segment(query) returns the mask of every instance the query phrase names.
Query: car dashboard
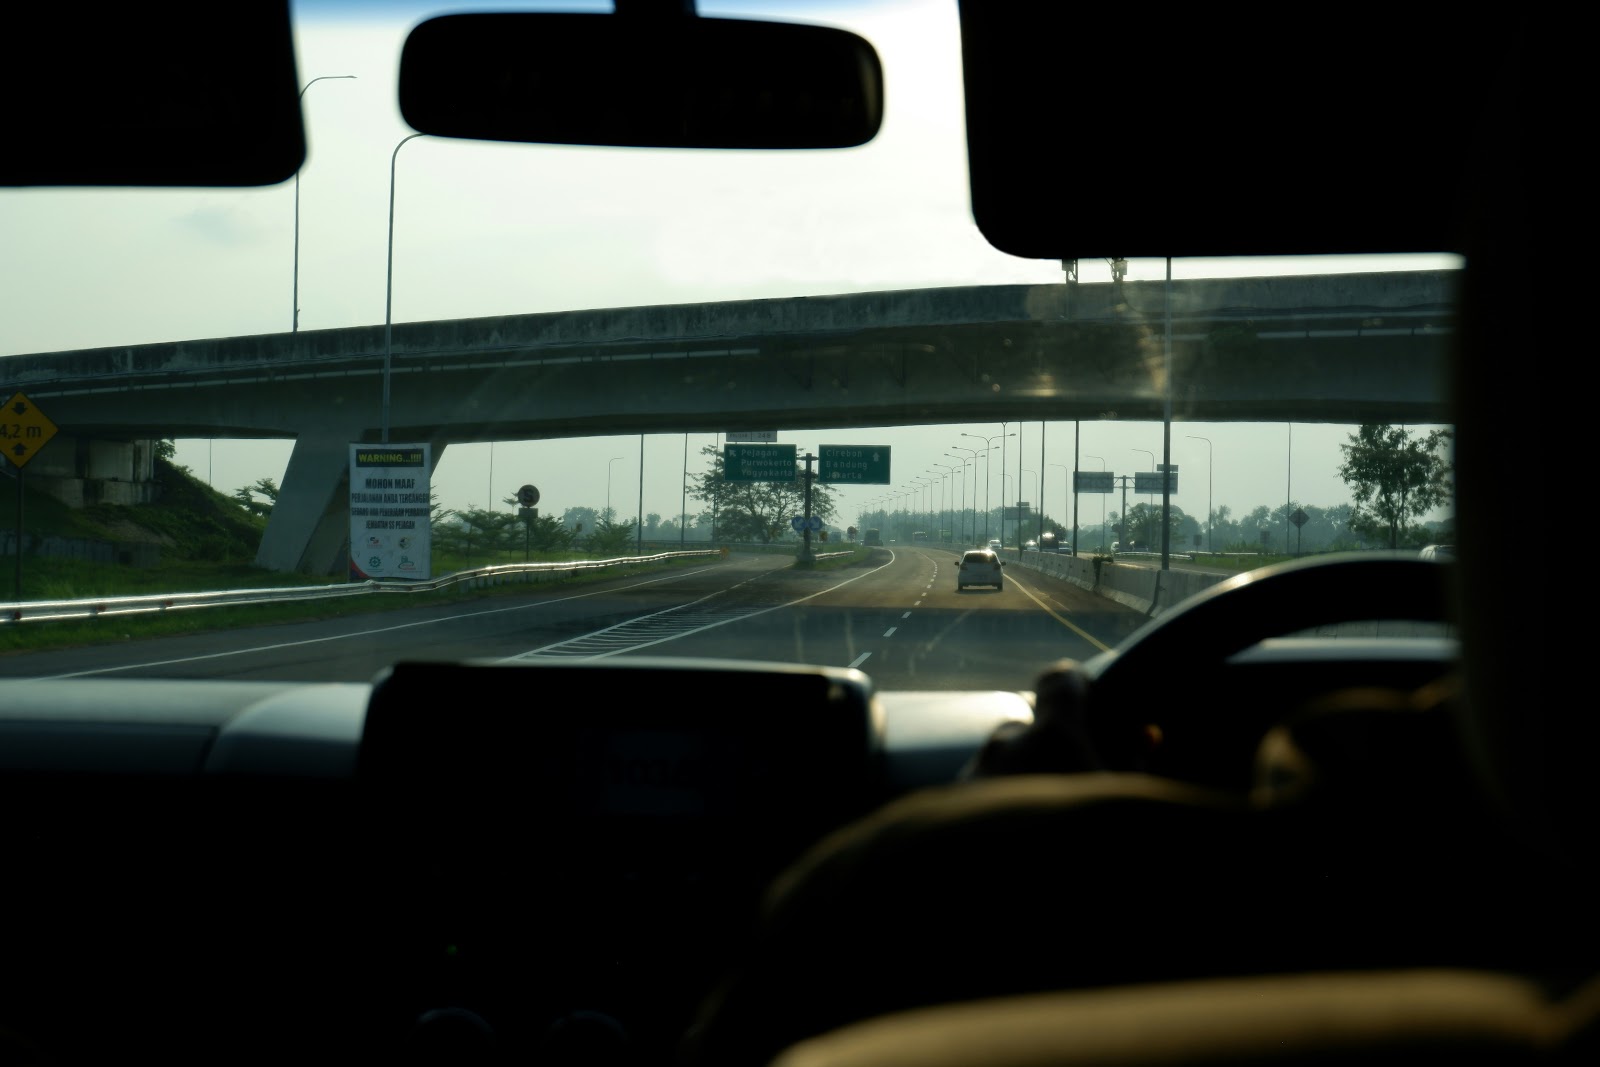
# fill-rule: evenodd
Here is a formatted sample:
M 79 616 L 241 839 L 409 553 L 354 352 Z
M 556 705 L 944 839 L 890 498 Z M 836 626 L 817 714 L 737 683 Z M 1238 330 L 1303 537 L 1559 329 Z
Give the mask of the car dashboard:
M 351 1055 L 414 1055 L 438 1039 L 453 1048 L 479 1031 L 498 1049 L 549 1052 L 551 1042 L 616 1043 L 649 1062 L 665 1056 L 748 924 L 766 884 L 816 839 L 896 792 L 952 776 L 995 721 L 1029 715 L 1022 693 L 910 695 L 922 711 L 889 725 L 897 695 L 875 694 L 861 672 L 770 664 L 644 661 L 616 667 L 399 663 L 372 684 L 70 679 L 11 682 L 0 726 L 0 781 L 18 830 L 8 904 L 32 920 L 9 947 L 1 1023 L 49 1051 L 52 1062 L 92 1062 L 136 1042 L 184 1059 L 248 1031 L 266 1056 L 321 1040 Z
M 100 1060 L 135 1044 L 184 1061 L 247 1034 L 264 1059 L 314 1047 L 339 1056 L 454 1057 L 476 1053 L 554 1063 L 669 1062 L 697 1008 L 739 953 L 772 882 L 819 840 L 901 795 L 958 781 L 998 725 L 1032 718 L 1032 691 L 878 691 L 861 671 L 810 666 L 645 658 L 601 664 L 398 663 L 370 684 L 74 679 L 12 682 L 0 721 L 0 781 L 15 832 L 9 911 L 31 918 L 8 948 L 2 1024 L 66 1063 Z M 1326 686 L 1366 679 L 1406 685 L 1450 671 L 1454 642 L 1420 641 L 1398 656 L 1395 643 L 1300 639 L 1255 647 L 1208 676 L 1254 710 L 1311 661 Z M 1165 768 L 1211 773 L 1210 785 L 1248 789 L 1249 753 L 1273 716 L 1255 711 L 1211 732 Z M 1233 761 L 1218 761 L 1219 737 L 1235 748 Z M 1232 766 L 1234 781 L 1216 781 L 1216 766 Z

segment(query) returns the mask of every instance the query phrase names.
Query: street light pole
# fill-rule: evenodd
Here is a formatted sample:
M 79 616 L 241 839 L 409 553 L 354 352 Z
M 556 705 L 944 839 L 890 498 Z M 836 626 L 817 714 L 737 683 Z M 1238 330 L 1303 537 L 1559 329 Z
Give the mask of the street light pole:
M 929 483 L 920 478 L 913 478 L 907 488 L 912 494 L 913 505 L 917 513 L 917 517 L 913 524 L 913 542 L 916 525 L 925 525 L 927 514 L 925 498 Z
M 949 502 L 947 521 L 952 526 L 950 540 L 951 544 L 962 539 L 961 522 L 961 508 L 956 501 L 955 490 L 960 489 L 963 506 L 964 502 L 965 461 L 945 452 L 944 458 L 957 458 L 957 465 L 939 465 L 948 467 L 951 475 L 951 490 Z
M 959 503 L 955 511 L 955 523 L 956 529 L 953 533 L 953 540 L 960 540 L 965 542 L 965 519 L 966 505 L 965 494 L 967 459 L 949 454 L 945 454 L 947 458 L 954 458 L 958 460 L 958 466 L 955 470 L 955 477 L 959 490 Z
M 390 421 L 392 353 L 392 275 L 394 232 L 395 174 L 397 156 L 400 149 L 407 142 L 424 134 L 418 133 L 403 138 L 396 146 L 391 157 L 391 179 L 389 203 L 387 269 L 386 274 L 386 299 L 382 396 L 382 443 L 389 443 Z
M 294 193 L 294 245 L 292 306 L 292 332 L 298 332 L 298 267 L 300 184 L 299 180 L 301 167 L 297 167 L 295 172 Z M 340 75 L 338 76 L 321 76 L 309 80 L 300 91 L 299 97 L 302 102 L 306 92 L 317 81 L 326 80 L 355 79 L 355 75 Z
M 985 472 L 985 540 L 988 541 L 990 510 L 990 479 L 987 452 L 993 450 L 996 446 L 992 443 L 997 440 L 1001 440 L 1002 460 L 1002 471 L 1004 475 L 1004 459 L 1005 455 L 1004 438 L 1016 434 L 1003 434 L 985 438 L 979 435 L 964 433 L 960 436 L 966 436 L 986 441 L 985 457 L 986 461 Z M 1003 523 L 1002 525 L 1002 538 L 1003 542 Z
M 986 463 L 985 468 L 985 541 L 988 542 L 989 526 L 990 500 L 990 469 L 988 456 L 986 451 L 985 456 Z
M 1000 528 L 1002 547 L 1004 543 L 1005 523 L 1004 515 L 1006 490 L 1005 475 L 1007 471 L 1006 452 L 1006 436 L 1013 436 L 1006 433 L 1007 421 L 1002 421 L 1002 434 L 1000 435 L 1002 456 L 1002 513 L 1000 519 Z
M 717 531 L 717 524 L 722 485 L 716 479 L 717 464 L 722 458 L 722 448 L 721 431 L 717 431 L 715 442 L 715 447 L 713 455 L 710 482 L 715 492 L 712 498 L 712 522 L 710 543 L 715 546 Z M 725 468 L 723 482 L 725 480 Z
M 1063 464 L 1050 463 L 1046 466 L 1057 467 L 1063 470 L 1063 497 L 1064 503 L 1071 498 L 1069 485 L 1070 467 Z M 1077 550 L 1077 529 L 1078 525 L 1074 508 L 1072 515 L 1072 547 L 1071 552 L 1075 557 Z M 1040 541 L 1043 542 L 1043 516 L 1041 511 L 1040 524 Z
M 1155 461 L 1153 451 L 1137 448 L 1131 448 L 1131 450 L 1142 452 L 1150 456 L 1152 466 L 1151 471 L 1155 472 Z M 1153 503 L 1150 498 L 1152 495 L 1147 493 L 1147 506 L 1153 509 Z M 1149 550 L 1147 545 L 1146 551 Z
M 957 468 L 934 462 L 933 467 L 940 468 L 939 472 L 941 477 L 940 487 L 941 497 L 941 543 L 945 542 L 943 526 L 948 524 L 950 508 L 946 504 L 946 498 L 949 485 L 949 480 Z
M 1286 423 L 1287 437 L 1286 442 L 1286 492 L 1284 554 L 1289 556 L 1289 519 L 1292 496 L 1292 423 Z
M 1036 537 L 1042 545 L 1043 539 L 1043 523 L 1045 518 L 1044 495 L 1043 483 L 1044 477 L 1041 473 L 1038 477 L 1039 485 L 1037 507 Z M 1046 424 L 1041 420 L 1040 429 L 1040 471 L 1044 470 L 1045 456 L 1045 448 Z
M 1201 440 L 1208 444 L 1208 508 L 1207 531 L 1207 551 L 1214 554 L 1214 538 L 1213 534 L 1214 520 L 1214 514 L 1212 510 L 1212 475 L 1213 471 L 1212 454 L 1212 442 L 1207 438 L 1194 435 L 1185 435 L 1191 439 Z
M 973 507 L 975 508 L 976 500 L 976 461 L 979 450 L 958 446 L 948 446 L 971 454 L 970 462 L 973 468 L 974 501 Z M 963 540 L 970 541 L 975 539 L 975 516 L 968 522 L 963 522 L 964 532 Z M 968 460 L 948 454 L 952 458 L 962 459 L 963 471 Z M 963 484 L 963 510 L 966 510 L 964 495 L 964 481 Z M 964 529 L 968 525 L 972 526 L 970 530 Z
M 1031 473 L 1035 475 L 1036 485 L 1036 501 L 1042 499 L 1042 489 L 1038 472 L 1026 469 L 1020 466 L 1020 455 L 1019 458 L 1019 473 L 1024 475 Z M 1023 540 L 1022 535 L 1024 531 L 1020 517 L 1020 504 L 1023 502 L 1019 500 L 1019 549 Z M 1039 532 L 1042 533 L 1042 525 Z
M 609 524 L 611 520 L 611 481 L 612 469 L 611 464 L 626 457 L 619 456 L 608 459 L 606 510 L 604 516 L 604 521 Z
M 1103 553 L 1105 549 L 1105 493 L 1101 493 L 1102 507 L 1101 546 L 1101 552 Z M 1103 457 L 1084 454 L 1083 458 L 1099 460 L 1101 472 L 1105 470 L 1104 461 Z

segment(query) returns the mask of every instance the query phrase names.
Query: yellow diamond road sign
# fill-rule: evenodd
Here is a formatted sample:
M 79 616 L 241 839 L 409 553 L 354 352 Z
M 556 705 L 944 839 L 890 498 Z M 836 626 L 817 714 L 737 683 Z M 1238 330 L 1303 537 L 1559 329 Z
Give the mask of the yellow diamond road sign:
M 58 428 L 22 393 L 18 392 L 5 402 L 4 408 L 0 410 L 0 450 L 14 466 L 21 468 L 58 432 Z

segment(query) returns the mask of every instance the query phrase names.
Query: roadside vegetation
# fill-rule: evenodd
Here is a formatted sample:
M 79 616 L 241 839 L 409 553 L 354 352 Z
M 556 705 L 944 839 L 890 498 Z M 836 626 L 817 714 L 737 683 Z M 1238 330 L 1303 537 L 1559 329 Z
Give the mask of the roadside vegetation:
M 134 506 L 102 504 L 76 509 L 24 485 L 24 535 L 31 546 L 47 538 L 74 542 L 60 549 L 110 556 L 110 561 L 25 552 L 20 562 L 12 554 L 0 558 L 0 603 L 71 600 L 216 590 L 260 589 L 345 584 L 346 577 L 281 573 L 253 563 L 278 488 L 266 478 L 229 496 L 215 490 L 163 455 L 155 461 L 160 503 Z M 442 590 L 359 596 L 308 603 L 280 603 L 179 610 L 88 619 L 15 623 L 0 619 L 0 653 L 355 615 L 524 593 L 530 583 L 505 578 L 494 582 L 461 583 Z M 486 566 L 596 558 L 595 548 L 607 548 L 604 558 L 634 554 L 634 541 L 617 527 L 600 531 L 603 545 L 556 537 L 536 549 L 522 527 L 496 521 L 489 536 L 446 533 L 434 547 L 434 575 L 439 576 Z M 585 583 L 678 564 L 669 561 L 561 576 L 562 583 Z M 16 531 L 16 500 L 12 484 L 0 493 L 0 529 Z M 645 551 L 674 551 L 679 546 L 645 544 Z

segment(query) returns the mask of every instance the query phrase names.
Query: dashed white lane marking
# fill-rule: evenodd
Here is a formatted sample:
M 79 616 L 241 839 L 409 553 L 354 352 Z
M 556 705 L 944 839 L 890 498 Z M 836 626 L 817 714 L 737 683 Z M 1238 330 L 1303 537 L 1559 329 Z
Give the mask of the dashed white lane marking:
M 722 606 L 718 600 L 737 586 L 708 595 L 700 600 L 622 622 L 600 630 L 555 642 L 499 661 L 504 662 L 557 659 L 574 660 L 600 659 L 653 646 L 806 602 L 834 591 L 892 565 L 895 557 L 892 551 L 890 561 L 872 570 L 841 581 L 826 589 L 780 603 L 763 605 Z M 752 577 L 740 586 L 756 580 Z

